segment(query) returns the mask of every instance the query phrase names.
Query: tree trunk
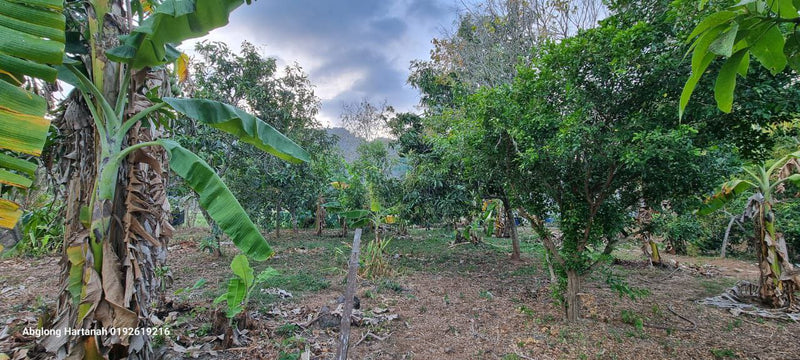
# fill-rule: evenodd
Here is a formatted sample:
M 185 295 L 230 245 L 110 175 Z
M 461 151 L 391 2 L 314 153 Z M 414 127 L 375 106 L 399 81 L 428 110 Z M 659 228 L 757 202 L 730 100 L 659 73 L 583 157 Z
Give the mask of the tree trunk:
M 509 202 L 507 198 L 503 198 L 503 205 L 505 213 L 507 228 L 511 238 L 512 242 L 512 250 L 511 261 L 521 261 L 521 254 L 519 241 L 517 231 L 516 223 L 514 218 L 512 209 Z
M 275 230 L 275 235 L 276 239 L 280 238 L 281 216 L 281 210 L 282 210 L 281 206 L 281 202 L 280 198 L 278 198 L 276 204 L 276 209 Z
M 347 236 L 347 222 L 345 218 L 341 217 L 340 218 L 340 226 L 341 224 L 340 237 L 342 237 L 343 238 Z
M 567 322 L 574 322 L 580 319 L 581 301 L 580 302 L 581 288 L 581 276 L 574 270 L 566 270 L 567 278 L 567 288 L 564 295 L 564 303 Z
M 317 205 L 315 217 L 315 221 L 316 235 L 321 237 L 325 223 L 326 213 L 323 205 L 324 203 L 324 199 L 321 194 L 317 200 Z
M 209 226 L 212 237 L 213 236 L 216 246 L 213 250 L 213 255 L 218 258 L 222 257 L 223 253 L 221 250 L 221 242 L 222 232 L 216 223 L 211 217 L 209 213 L 203 208 L 199 206 L 199 209 L 205 220 Z
M 721 248 L 720 255 L 721 259 L 726 257 L 727 247 L 728 245 L 730 232 L 733 225 L 736 220 L 737 216 L 731 216 L 731 218 L 725 232 Z
M 555 273 L 549 250 L 545 249 L 544 251 L 545 259 L 548 269 L 550 277 L 550 280 L 551 284 L 556 284 L 558 280 L 558 279 Z
M 292 229 L 294 234 L 299 234 L 298 221 L 296 208 L 292 208 L 290 209 L 290 213 L 292 224 Z

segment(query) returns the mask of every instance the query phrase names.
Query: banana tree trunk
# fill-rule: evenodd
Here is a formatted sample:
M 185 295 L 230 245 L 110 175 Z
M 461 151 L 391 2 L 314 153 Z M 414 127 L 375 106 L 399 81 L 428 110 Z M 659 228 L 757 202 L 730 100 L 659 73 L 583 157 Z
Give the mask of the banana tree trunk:
M 123 144 L 111 136 L 102 139 L 83 98 L 76 96 L 70 99 L 59 125 L 66 137 L 63 165 L 59 165 L 68 190 L 64 251 L 62 259 L 61 293 L 57 307 L 57 316 L 52 327 L 63 331 L 67 328 L 93 330 L 103 335 L 47 337 L 41 341 L 45 349 L 60 358 L 107 358 L 150 359 L 153 354 L 148 334 L 111 335 L 110 328 L 149 328 L 155 318 L 152 309 L 170 276 L 166 268 L 166 245 L 172 231 L 169 221 L 170 210 L 166 195 L 166 153 L 159 149 L 141 150 L 131 153 L 118 167 L 111 159 Z M 109 61 L 103 53 L 115 44 L 121 26 L 115 19 L 125 19 L 122 1 L 87 3 L 85 24 L 90 35 L 90 55 L 85 60 L 93 83 L 110 103 L 115 103 L 122 84 L 120 80 L 129 75 L 124 67 Z M 155 126 L 143 127 L 136 125 L 128 133 L 122 143 L 133 144 L 151 140 L 160 136 Z M 139 107 L 140 95 L 129 98 L 128 109 Z M 131 89 L 142 91 L 149 85 L 133 80 Z M 101 123 L 107 118 L 97 117 Z M 134 111 L 125 111 L 128 117 Z
M 775 217 L 770 200 L 760 202 L 759 215 L 755 217 L 755 235 L 759 242 L 758 257 L 760 274 L 759 281 L 759 294 L 761 301 L 770 306 L 778 308 L 795 305 L 796 301 L 794 294 L 800 287 L 800 272 L 796 271 L 789 260 L 786 244 L 781 234 L 776 234 L 775 227 Z
M 646 202 L 642 198 L 637 219 L 642 245 L 642 252 L 649 261 L 651 266 L 655 264 L 661 264 L 662 259 L 657 245 L 652 238 L 652 216 L 653 210 L 647 206 Z

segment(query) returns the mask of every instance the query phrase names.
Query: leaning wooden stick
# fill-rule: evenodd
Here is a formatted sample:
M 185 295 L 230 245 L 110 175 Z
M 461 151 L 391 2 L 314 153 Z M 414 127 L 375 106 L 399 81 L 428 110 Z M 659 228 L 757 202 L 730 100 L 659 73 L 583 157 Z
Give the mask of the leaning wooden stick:
M 351 315 L 353 309 L 354 299 L 357 286 L 357 271 L 359 263 L 359 252 L 362 229 L 358 228 L 356 230 L 348 267 L 347 281 L 346 286 L 341 323 L 339 343 L 336 356 L 336 360 L 346 360 L 348 351 L 350 333 Z

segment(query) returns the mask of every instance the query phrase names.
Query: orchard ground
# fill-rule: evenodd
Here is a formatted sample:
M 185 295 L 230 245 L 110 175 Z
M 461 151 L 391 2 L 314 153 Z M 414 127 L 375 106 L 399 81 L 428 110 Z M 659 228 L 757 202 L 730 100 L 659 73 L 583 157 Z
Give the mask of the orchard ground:
M 412 230 L 409 236 L 393 236 L 386 255 L 394 273 L 384 278 L 360 281 L 358 295 L 365 318 L 383 322 L 353 327 L 351 353 L 352 359 L 713 359 L 726 358 L 789 359 L 800 353 L 800 324 L 733 315 L 722 309 L 696 304 L 696 300 L 719 294 L 740 280 L 757 281 L 758 272 L 754 261 L 665 255 L 666 259 L 685 265 L 677 270 L 651 267 L 643 261 L 637 244 L 624 242 L 614 254 L 620 260 L 607 268 L 636 289 L 646 289 L 648 294 L 634 301 L 612 291 L 604 280 L 604 272 L 599 271 L 585 283 L 583 320 L 573 325 L 562 321 L 563 309 L 551 298 L 550 277 L 541 255 L 541 248 L 526 229 L 522 228 L 523 262 L 509 262 L 510 239 L 489 238 L 483 243 L 452 246 L 449 232 Z M 165 292 L 165 305 L 157 314 L 170 330 L 170 336 L 158 336 L 153 340 L 163 358 L 221 358 L 302 359 L 305 352 L 312 359 L 331 359 L 335 351 L 339 324 L 319 315 L 324 306 L 333 311 L 344 289 L 344 279 L 352 232 L 345 238 L 336 237 L 331 229 L 320 238 L 308 232 L 282 231 L 279 240 L 269 233 L 268 239 L 278 254 L 268 261 L 254 264 L 257 272 L 270 265 L 282 273 L 254 290 L 248 309 L 253 324 L 243 331 L 243 343 L 231 349 L 219 349 L 219 315 L 213 301 L 223 291 L 231 274 L 228 266 L 237 249 L 223 243 L 223 258 L 218 258 L 199 249 L 200 240 L 209 235 L 205 228 L 179 229 L 169 248 L 169 266 L 174 282 Z M 58 292 L 59 257 L 31 258 L 17 257 L 0 260 L 0 352 L 19 357 L 34 346 L 35 337 L 23 335 L 23 329 L 35 327 L 40 318 L 53 308 Z M 207 280 L 203 288 L 190 289 L 201 278 Z M 269 288 L 285 290 L 293 297 L 282 296 Z

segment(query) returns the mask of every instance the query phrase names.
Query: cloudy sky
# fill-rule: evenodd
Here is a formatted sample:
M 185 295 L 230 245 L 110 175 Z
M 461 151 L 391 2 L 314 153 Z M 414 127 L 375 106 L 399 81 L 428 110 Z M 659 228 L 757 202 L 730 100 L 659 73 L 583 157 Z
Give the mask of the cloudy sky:
M 277 58 L 280 65 L 297 62 L 308 74 L 322 103 L 320 119 L 324 125 L 337 126 L 343 103 L 351 103 L 367 97 L 377 104 L 385 99 L 399 111 L 412 111 L 418 102 L 418 92 L 406 83 L 410 61 L 414 59 L 428 59 L 431 47 L 431 39 L 442 35 L 443 30 L 450 29 L 456 17 L 457 0 L 261 0 L 239 8 L 232 14 L 230 24 L 211 33 L 203 39 L 225 42 L 238 51 L 240 42 L 246 40 L 261 48 L 264 55 Z M 181 48 L 188 52 L 195 42 L 186 42 Z

